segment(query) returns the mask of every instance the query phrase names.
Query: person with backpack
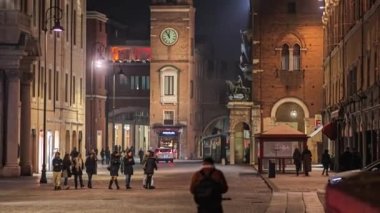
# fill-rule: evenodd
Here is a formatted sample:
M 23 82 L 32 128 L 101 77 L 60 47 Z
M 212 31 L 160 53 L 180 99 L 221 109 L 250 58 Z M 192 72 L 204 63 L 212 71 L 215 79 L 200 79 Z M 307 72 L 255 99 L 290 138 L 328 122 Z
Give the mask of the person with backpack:
M 228 191 L 228 186 L 223 172 L 215 168 L 213 159 L 210 157 L 208 157 L 203 160 L 203 164 L 201 169 L 193 174 L 190 187 L 190 192 L 192 193 L 197 206 L 198 213 L 207 213 L 211 212 L 216 213 L 223 213 L 222 202 L 222 195 Z

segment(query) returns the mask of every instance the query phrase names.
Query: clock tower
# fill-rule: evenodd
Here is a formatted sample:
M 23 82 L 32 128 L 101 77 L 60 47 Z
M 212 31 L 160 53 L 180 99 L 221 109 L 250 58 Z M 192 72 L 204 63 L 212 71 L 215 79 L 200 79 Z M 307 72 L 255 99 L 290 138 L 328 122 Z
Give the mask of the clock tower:
M 194 70 L 194 27 L 195 11 L 192 0 L 153 0 L 151 7 L 151 32 L 150 37 L 151 43 L 152 57 L 150 67 L 150 144 L 151 147 L 164 147 L 171 148 L 176 158 L 185 159 L 194 158 L 196 151 L 196 145 L 201 133 L 199 103 L 196 89 L 196 76 Z

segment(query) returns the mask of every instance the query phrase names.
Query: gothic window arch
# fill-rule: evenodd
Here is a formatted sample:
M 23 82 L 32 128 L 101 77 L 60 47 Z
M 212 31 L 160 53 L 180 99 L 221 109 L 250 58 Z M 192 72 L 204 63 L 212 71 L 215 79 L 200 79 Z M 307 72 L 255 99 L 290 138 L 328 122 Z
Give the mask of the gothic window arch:
M 178 89 L 178 79 L 179 71 L 177 68 L 170 66 L 166 66 L 160 70 L 160 83 L 161 103 L 177 103 Z
M 301 50 L 300 45 L 296 44 L 293 47 L 293 69 L 291 70 L 300 70 L 300 68 Z
M 289 48 L 288 44 L 284 44 L 282 45 L 281 54 L 281 66 L 282 70 L 289 70 Z

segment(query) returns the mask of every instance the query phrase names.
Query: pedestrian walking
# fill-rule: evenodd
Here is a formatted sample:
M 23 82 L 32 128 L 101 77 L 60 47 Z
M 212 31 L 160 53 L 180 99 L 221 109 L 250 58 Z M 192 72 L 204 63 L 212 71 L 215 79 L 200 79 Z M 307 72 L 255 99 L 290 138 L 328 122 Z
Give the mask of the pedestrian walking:
M 352 168 L 352 153 L 350 152 L 350 148 L 348 147 L 346 147 L 345 152 L 340 156 L 339 161 L 340 170 L 343 171 L 351 170 Z
M 361 169 L 362 167 L 362 158 L 356 148 L 354 148 L 352 154 L 352 168 L 350 169 Z
M 78 152 L 76 147 L 73 147 L 72 152 L 71 150 L 70 156 L 72 160 L 76 157 L 78 156 L 79 152 Z
M 301 169 L 301 165 L 302 157 L 301 153 L 298 148 L 295 148 L 294 152 L 293 153 L 293 160 L 296 170 L 296 175 L 298 176 Z
M 118 172 L 120 168 L 120 155 L 117 151 L 116 149 L 115 149 L 111 156 L 110 162 L 110 166 L 108 167 L 110 172 L 111 179 L 109 183 L 109 189 L 112 189 L 112 183 L 113 185 L 114 181 L 117 188 L 118 189 L 120 189 L 117 178 L 118 176 Z
M 123 150 L 120 155 L 120 170 L 123 175 L 124 172 L 124 160 L 123 160 L 126 155 L 126 152 Z M 126 150 L 128 150 L 127 148 Z
M 133 174 L 133 166 L 135 163 L 132 151 L 130 149 L 127 154 L 124 156 L 123 161 L 124 169 L 125 179 L 126 189 L 131 189 L 130 182 L 131 182 L 131 178 Z
M 111 156 L 110 149 L 107 147 L 105 151 L 105 157 L 107 166 L 108 165 L 110 164 L 110 158 Z
M 193 174 L 191 181 L 190 188 L 190 192 L 193 194 L 195 203 L 197 204 L 197 212 L 200 213 L 223 213 L 222 202 L 222 195 L 228 191 L 228 186 L 223 172 L 215 168 L 213 158 L 208 157 L 203 160 L 203 165 L 201 169 Z
M 326 174 L 326 176 L 328 176 L 328 172 L 331 161 L 331 159 L 328 149 L 325 149 L 324 153 L 322 155 L 321 162 L 323 166 L 323 168 L 322 175 Z
M 149 158 L 150 154 L 150 153 L 154 153 L 152 147 L 150 147 L 148 151 L 144 154 L 142 162 L 143 166 L 143 168 L 144 168 L 148 158 Z M 147 188 L 146 187 L 147 176 L 145 172 L 144 171 L 143 181 L 142 179 L 143 188 Z M 155 188 L 154 183 L 154 179 L 152 175 L 150 185 L 151 190 Z
M 66 190 L 69 189 L 68 183 L 68 179 L 72 176 L 71 170 L 72 162 L 68 153 L 66 153 L 63 159 L 62 175 L 64 179 L 64 186 Z
M 308 150 L 308 146 L 306 145 L 302 153 L 302 157 L 303 167 L 305 175 L 305 176 L 309 176 L 309 172 L 311 171 L 311 161 L 312 155 L 309 149 Z
M 96 169 L 97 165 L 96 162 L 95 153 L 93 152 L 92 151 L 88 157 L 87 157 L 85 162 L 86 172 L 88 176 L 88 183 L 87 185 L 91 190 L 92 186 L 92 177 L 95 173 L 96 175 Z
M 74 175 L 74 179 L 75 189 L 78 189 L 78 180 L 79 178 L 79 183 L 81 188 L 83 188 L 84 187 L 82 175 L 83 175 L 84 163 L 80 152 L 77 157 L 74 158 L 73 162 L 73 166 L 72 171 Z
M 61 190 L 61 177 L 63 165 L 63 162 L 61 158 L 60 157 L 60 153 L 56 151 L 54 159 L 52 160 L 53 170 L 53 176 L 54 190 Z
M 102 148 L 100 154 L 101 158 L 101 162 L 103 166 L 104 164 L 105 156 L 105 152 L 104 148 Z
M 146 161 L 144 165 L 144 173 L 146 176 L 145 188 L 148 189 L 153 189 L 155 188 L 151 186 L 152 180 L 152 178 L 154 174 L 154 170 L 157 170 L 158 168 L 157 166 L 156 159 L 154 156 L 154 152 L 151 150 L 149 150 L 149 156 Z
M 140 165 L 141 164 L 145 163 L 143 162 L 144 154 L 144 150 L 143 152 L 142 148 L 140 148 L 138 153 L 140 161 Z

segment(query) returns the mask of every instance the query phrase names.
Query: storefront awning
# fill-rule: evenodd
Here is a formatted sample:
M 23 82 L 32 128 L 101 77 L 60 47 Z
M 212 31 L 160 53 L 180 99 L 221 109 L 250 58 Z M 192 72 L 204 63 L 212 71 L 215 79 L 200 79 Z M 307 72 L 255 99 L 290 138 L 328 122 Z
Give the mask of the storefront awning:
M 329 123 L 324 126 L 323 125 L 322 133 L 328 137 L 329 139 L 334 140 L 337 138 L 337 129 L 336 122 L 331 122 Z
M 323 128 L 323 126 L 321 125 L 310 134 L 309 135 L 310 139 L 311 138 L 318 134 Z

